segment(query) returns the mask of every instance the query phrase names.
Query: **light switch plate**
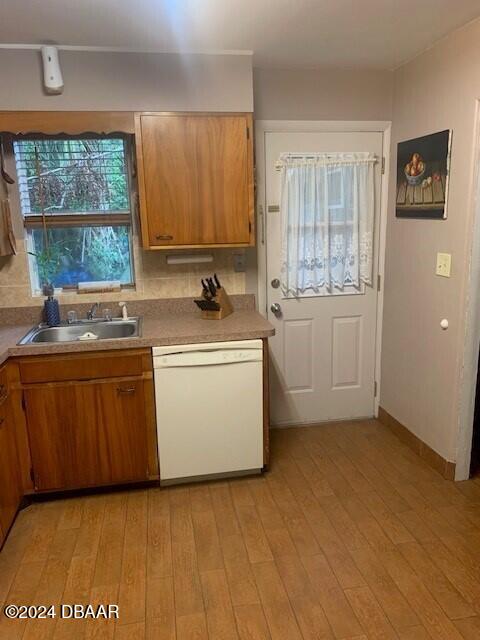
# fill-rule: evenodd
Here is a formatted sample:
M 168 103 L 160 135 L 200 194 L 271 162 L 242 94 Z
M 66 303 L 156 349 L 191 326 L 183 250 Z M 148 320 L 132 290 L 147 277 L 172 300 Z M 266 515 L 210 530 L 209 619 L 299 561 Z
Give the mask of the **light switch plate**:
M 451 254 L 445 253 L 437 253 L 436 270 L 436 275 L 449 278 L 451 273 Z

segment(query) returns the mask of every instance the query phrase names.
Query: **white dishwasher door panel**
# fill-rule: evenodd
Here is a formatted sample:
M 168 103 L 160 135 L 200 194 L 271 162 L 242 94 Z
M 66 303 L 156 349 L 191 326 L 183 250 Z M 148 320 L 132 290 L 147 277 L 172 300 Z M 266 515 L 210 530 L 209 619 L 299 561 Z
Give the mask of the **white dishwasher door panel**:
M 252 356 L 247 354 L 244 359 L 222 362 L 221 352 L 211 354 L 214 364 L 208 364 L 201 353 L 195 354 L 193 361 L 185 354 L 176 352 L 170 363 L 160 363 L 161 358 L 155 358 L 155 384 L 160 471 L 161 481 L 257 470 L 263 468 L 263 376 L 261 354 L 252 360 Z

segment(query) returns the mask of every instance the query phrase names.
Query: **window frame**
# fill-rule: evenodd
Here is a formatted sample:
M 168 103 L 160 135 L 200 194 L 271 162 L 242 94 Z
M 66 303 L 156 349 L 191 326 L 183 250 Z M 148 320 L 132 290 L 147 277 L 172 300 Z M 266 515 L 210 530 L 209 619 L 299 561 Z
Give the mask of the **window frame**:
M 115 227 L 123 226 L 128 228 L 131 275 L 131 282 L 119 284 L 121 289 L 136 289 L 136 281 L 133 240 L 134 232 L 134 213 L 136 209 L 136 190 L 134 186 L 135 174 L 135 164 L 132 134 L 123 132 L 101 133 L 90 132 L 71 134 L 46 134 L 34 132 L 30 133 L 10 134 L 4 136 L 4 142 L 12 159 L 12 163 L 15 168 L 16 185 L 16 194 L 19 211 L 26 234 L 25 239 L 29 251 L 32 251 L 32 239 L 30 231 L 44 226 L 44 220 L 41 213 L 23 214 L 20 195 L 19 181 L 16 169 L 16 162 L 14 144 L 15 140 L 47 140 L 51 139 L 60 140 L 83 139 L 122 139 L 124 144 L 129 211 L 111 211 L 107 213 L 98 212 L 94 213 L 75 212 L 61 213 L 45 213 L 45 223 L 47 228 Z M 33 292 L 38 295 L 41 289 L 37 286 L 38 278 L 36 264 L 33 255 L 28 255 L 30 284 Z M 74 285 L 63 285 L 60 290 L 69 292 L 78 291 L 78 283 Z

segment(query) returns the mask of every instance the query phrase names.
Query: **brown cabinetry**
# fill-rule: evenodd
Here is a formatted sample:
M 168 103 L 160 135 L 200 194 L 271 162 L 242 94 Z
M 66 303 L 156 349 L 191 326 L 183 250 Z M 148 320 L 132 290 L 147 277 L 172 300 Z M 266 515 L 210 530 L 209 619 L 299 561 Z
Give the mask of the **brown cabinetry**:
M 35 490 L 42 491 L 80 488 L 148 480 L 158 476 L 153 399 L 153 388 L 150 352 L 135 351 L 111 354 L 78 354 L 67 357 L 61 356 L 36 357 L 19 363 L 20 375 L 23 382 L 23 394 Z M 91 376 L 96 369 L 101 372 L 101 379 Z M 109 371 L 104 366 L 109 361 Z M 115 370 L 122 373 L 115 377 Z
M 151 249 L 178 247 L 189 248 L 215 246 L 248 246 L 254 244 L 254 217 L 252 119 L 250 114 L 213 114 L 209 115 L 146 113 L 137 113 L 136 118 L 136 144 L 143 247 Z
M 0 371 L 0 546 L 12 523 L 19 506 L 22 495 L 18 464 L 11 399 L 7 377 L 7 370 L 4 366 Z

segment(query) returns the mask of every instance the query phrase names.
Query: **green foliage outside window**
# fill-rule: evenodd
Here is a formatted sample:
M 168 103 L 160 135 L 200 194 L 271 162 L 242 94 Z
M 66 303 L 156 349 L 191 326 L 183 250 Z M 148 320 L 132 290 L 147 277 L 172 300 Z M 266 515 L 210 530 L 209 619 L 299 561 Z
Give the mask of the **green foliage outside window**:
M 74 286 L 79 282 L 92 281 L 118 280 L 124 284 L 132 283 L 132 271 L 130 249 L 129 227 L 117 226 L 115 227 L 87 227 L 51 228 L 47 229 L 48 243 L 46 247 L 43 229 L 33 229 L 30 236 L 33 247 L 32 254 L 36 256 L 38 276 L 38 289 L 47 281 L 57 287 Z

